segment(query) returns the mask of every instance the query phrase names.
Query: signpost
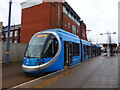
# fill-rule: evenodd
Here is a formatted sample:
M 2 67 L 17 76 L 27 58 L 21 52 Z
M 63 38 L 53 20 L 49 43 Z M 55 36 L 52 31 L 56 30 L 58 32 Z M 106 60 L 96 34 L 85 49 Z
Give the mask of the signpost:
M 10 50 L 9 52 L 10 40 L 10 29 L 11 17 L 11 10 L 12 4 L 12 0 L 10 0 L 9 5 L 9 10 L 8 23 L 8 32 L 7 39 L 6 52 L 6 64 L 10 63 L 9 62 L 9 58 Z

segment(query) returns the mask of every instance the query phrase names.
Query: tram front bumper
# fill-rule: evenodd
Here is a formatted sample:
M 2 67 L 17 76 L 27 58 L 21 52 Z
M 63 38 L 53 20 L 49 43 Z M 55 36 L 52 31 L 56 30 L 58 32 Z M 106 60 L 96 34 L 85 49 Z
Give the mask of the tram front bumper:
M 30 72 L 35 71 L 41 70 L 40 65 L 34 66 L 27 66 L 23 64 L 22 67 L 23 67 L 23 71 L 30 71 L 28 72 L 32 71 Z

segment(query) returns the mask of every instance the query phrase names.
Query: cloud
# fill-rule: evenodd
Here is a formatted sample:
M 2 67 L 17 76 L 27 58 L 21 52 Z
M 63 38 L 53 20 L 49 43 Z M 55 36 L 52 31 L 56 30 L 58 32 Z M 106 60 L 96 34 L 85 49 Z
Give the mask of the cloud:
M 98 41 L 101 42 L 106 42 L 106 35 L 101 36 L 98 34 L 103 33 L 104 33 L 108 31 L 111 32 L 116 31 L 114 32 L 118 32 L 118 1 L 120 1 L 120 0 L 66 0 L 76 12 L 86 24 L 87 25 L 87 29 L 92 30 L 88 35 L 88 38 L 92 39 L 95 43 L 97 40 L 96 41 L 96 36 L 98 37 Z M 25 1 L 27 0 L 13 0 L 12 7 L 12 17 L 11 24 L 16 24 L 21 23 L 21 7 L 20 3 Z M 0 11 L 0 21 L 3 21 L 5 26 L 6 24 L 7 26 L 8 16 L 8 12 L 9 0 L 1 0 Z M 111 37 L 113 38 L 116 43 L 117 41 L 117 37 L 118 35 Z
M 117 23 L 118 17 L 117 19 L 118 15 L 118 6 L 117 8 L 118 1 L 112 0 L 81 0 L 77 1 L 79 0 L 74 0 L 74 3 L 73 0 L 67 0 L 68 2 L 78 14 L 81 18 L 86 23 L 87 27 L 87 29 L 93 30 L 88 34 L 88 38 L 93 39 L 93 41 L 97 41 L 96 38 L 97 40 L 96 36 L 98 37 L 98 41 L 101 42 L 106 42 L 106 35 L 100 36 L 100 33 L 104 33 L 108 31 L 110 32 L 118 32 L 118 27 Z M 117 35 L 118 33 L 115 35 L 117 36 L 112 37 L 116 43 L 118 40 Z

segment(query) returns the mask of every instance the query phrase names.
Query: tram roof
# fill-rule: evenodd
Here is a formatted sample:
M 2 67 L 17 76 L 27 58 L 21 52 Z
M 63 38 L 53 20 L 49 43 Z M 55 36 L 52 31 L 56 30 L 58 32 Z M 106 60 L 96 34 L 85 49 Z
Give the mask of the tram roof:
M 85 40 L 81 39 L 82 43 L 82 44 L 86 45 L 91 46 L 91 43 Z
M 95 45 L 99 48 L 103 48 L 101 46 L 97 45 Z
M 77 35 L 71 33 L 59 28 L 55 29 L 49 29 L 44 31 L 49 31 L 60 32 L 74 37 L 79 38 Z

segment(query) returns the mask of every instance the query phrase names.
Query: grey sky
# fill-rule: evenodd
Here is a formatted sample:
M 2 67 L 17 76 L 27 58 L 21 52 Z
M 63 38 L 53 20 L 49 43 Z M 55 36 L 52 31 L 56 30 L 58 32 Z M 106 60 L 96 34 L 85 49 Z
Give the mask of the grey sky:
M 116 42 L 118 41 L 118 1 L 120 1 L 120 0 L 66 0 L 77 13 L 86 24 L 87 28 L 87 30 L 92 30 L 92 31 L 88 33 L 88 39 L 95 43 L 96 43 L 98 39 L 98 42 L 106 42 L 106 37 L 108 36 L 104 35 L 101 36 L 98 34 L 102 33 L 106 33 L 107 31 L 112 32 L 117 32 L 117 34 L 112 36 L 113 41 Z M 27 0 L 13 0 L 12 7 L 12 15 L 11 24 L 19 24 L 21 21 L 21 8 L 20 3 Z M 3 21 L 4 25 L 6 26 L 8 22 L 8 10 L 9 0 L 1 0 L 0 11 L 0 21 Z

